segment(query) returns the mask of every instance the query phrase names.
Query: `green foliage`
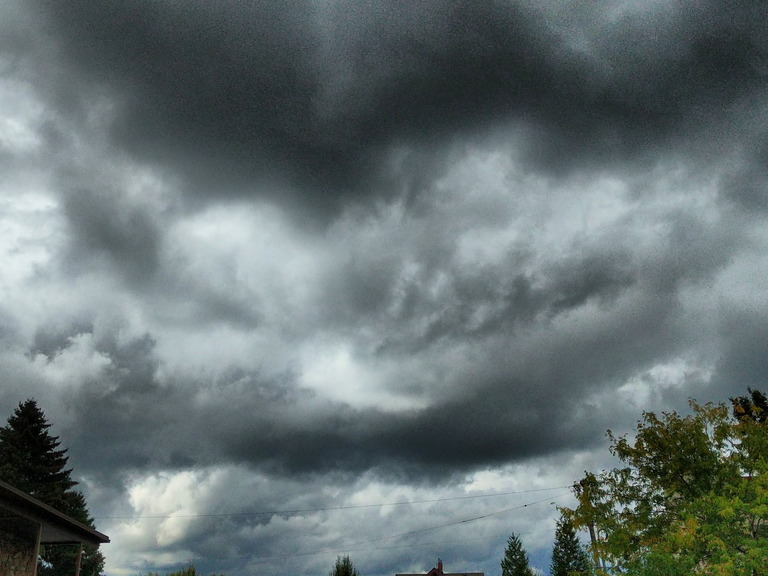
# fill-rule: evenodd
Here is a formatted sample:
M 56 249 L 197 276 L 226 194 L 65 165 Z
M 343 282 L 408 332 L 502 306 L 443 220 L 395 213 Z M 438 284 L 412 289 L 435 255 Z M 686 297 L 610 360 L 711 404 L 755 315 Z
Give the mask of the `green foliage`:
M 5 427 L 0 428 L 0 479 L 29 494 L 86 525 L 93 527 L 93 520 L 89 515 L 85 500 L 81 492 L 74 490 L 77 483 L 70 477 L 71 469 L 67 468 L 68 457 L 65 449 L 61 449 L 58 437 L 49 434 L 50 425 L 35 400 L 30 399 L 19 404 Z M 43 576 L 70 576 L 74 571 L 78 547 L 71 545 L 50 545 L 41 550 L 44 561 L 38 567 L 38 575 Z M 95 547 L 86 546 L 82 555 L 81 576 L 96 576 L 103 569 L 104 557 Z
M 736 397 L 730 399 L 733 409 L 733 417 L 740 421 L 745 418 L 751 419 L 757 422 L 762 423 L 768 420 L 768 397 L 761 391 L 748 388 L 748 395 Z
M 591 573 L 591 567 L 588 555 L 578 538 L 572 522 L 567 516 L 563 516 L 557 523 L 550 572 L 552 576 L 585 576 Z
M 344 556 L 338 556 L 333 569 L 330 573 L 330 576 L 360 576 L 359 572 L 354 566 L 350 559 L 349 554 Z
M 731 400 L 732 410 L 724 405 L 691 403 L 692 414 L 684 417 L 674 412 L 657 415 L 646 411 L 638 423 L 634 440 L 609 434 L 612 452 L 624 465 L 596 476 L 589 473 L 574 489 L 579 503 L 575 510 L 567 511 L 575 526 L 589 530 L 596 567 L 603 571 L 610 569 L 640 576 L 699 574 L 746 576 L 765 574 L 768 563 L 768 420 L 763 415 L 768 407 L 764 394 L 750 390 L 750 395 Z
M 59 449 L 60 443 L 58 437 L 52 436 L 48 433 L 49 424 L 34 400 L 28 400 L 20 404 L 8 421 L 8 425 L 0 429 L 0 478 L 17 488 L 62 511 L 69 508 L 66 495 L 77 483 L 70 478 L 71 470 L 66 468 L 67 462 L 66 450 Z
M 504 556 L 501 561 L 501 576 L 534 576 L 534 573 L 529 564 L 528 556 L 523 547 L 519 536 L 513 533 L 508 539 L 507 545 Z

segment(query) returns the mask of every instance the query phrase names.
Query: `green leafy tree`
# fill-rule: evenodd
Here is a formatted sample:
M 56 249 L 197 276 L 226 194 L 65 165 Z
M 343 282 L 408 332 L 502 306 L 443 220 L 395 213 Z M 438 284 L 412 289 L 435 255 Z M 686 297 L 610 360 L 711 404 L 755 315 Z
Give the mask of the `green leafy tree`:
M 738 576 L 754 576 L 768 573 L 768 444 L 768 422 L 761 416 L 763 395 L 750 392 L 751 396 L 732 400 L 732 410 L 723 404 L 701 404 L 691 401 L 692 414 L 684 417 L 674 412 L 658 415 L 648 412 L 643 414 L 632 440 L 609 433 L 612 452 L 624 465 L 596 476 L 588 474 L 575 488 L 578 506 L 569 513 L 574 525 L 591 531 L 592 548 L 601 571 L 613 570 L 640 576 L 703 574 Z
M 90 516 L 82 493 L 74 489 L 77 484 L 71 477 L 71 469 L 67 468 L 68 458 L 66 449 L 61 449 L 59 439 L 49 433 L 50 425 L 35 400 L 30 399 L 18 405 L 5 427 L 0 428 L 0 479 L 25 492 L 82 523 L 93 527 L 93 520 Z M 72 576 L 79 548 L 71 545 L 50 545 L 41 550 L 42 561 L 37 568 L 40 576 Z M 96 576 L 104 567 L 104 558 L 97 548 L 85 546 L 81 564 L 81 576 Z
M 520 539 L 514 532 L 508 539 L 507 546 L 503 557 L 501 561 L 501 576 L 534 576 L 534 573 L 529 564 L 529 559 Z
M 552 576 L 585 576 L 591 573 L 591 567 L 588 555 L 578 538 L 572 522 L 565 514 L 557 523 L 550 572 Z
M 360 576 L 360 574 L 351 561 L 349 555 L 337 556 L 337 558 L 333 569 L 330 573 L 330 576 Z
M 730 399 L 733 409 L 733 417 L 740 421 L 746 417 L 758 423 L 764 423 L 768 418 L 768 397 L 761 391 L 748 388 L 748 395 L 736 397 Z

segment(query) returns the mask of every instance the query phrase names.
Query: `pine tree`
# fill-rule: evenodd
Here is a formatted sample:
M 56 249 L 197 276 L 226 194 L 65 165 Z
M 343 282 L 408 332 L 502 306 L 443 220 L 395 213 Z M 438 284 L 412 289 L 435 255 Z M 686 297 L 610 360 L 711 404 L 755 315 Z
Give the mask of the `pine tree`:
M 534 576 L 534 573 L 529 564 L 529 560 L 527 554 L 523 548 L 521 540 L 514 532 L 509 538 L 504 556 L 501 562 L 501 576 Z
M 8 421 L 8 425 L 0 429 L 0 478 L 8 483 L 53 507 L 63 511 L 65 494 L 77 484 L 70 477 L 71 469 L 66 468 L 67 461 L 66 450 L 58 449 L 60 445 L 58 438 L 48 433 L 49 424 L 33 399 L 20 404 Z
M 330 573 L 330 576 L 361 576 L 351 561 L 349 555 L 345 556 L 338 556 L 334 568 Z
M 552 576 L 580 576 L 590 574 L 591 568 L 589 559 L 586 551 L 578 539 L 572 522 L 567 517 L 561 517 L 557 524 L 550 572 Z
M 68 458 L 66 449 L 61 449 L 59 438 L 49 433 L 50 425 L 34 399 L 21 402 L 8 421 L 7 426 L 0 428 L 0 479 L 84 524 L 93 527 L 93 520 L 90 516 L 82 493 L 73 488 L 78 484 L 71 477 L 72 470 L 67 468 Z M 50 545 L 42 552 L 43 561 L 38 567 L 39 576 L 70 576 L 73 572 L 78 549 L 70 545 Z M 96 548 L 85 547 L 81 565 L 81 576 L 96 576 L 103 569 L 104 557 Z

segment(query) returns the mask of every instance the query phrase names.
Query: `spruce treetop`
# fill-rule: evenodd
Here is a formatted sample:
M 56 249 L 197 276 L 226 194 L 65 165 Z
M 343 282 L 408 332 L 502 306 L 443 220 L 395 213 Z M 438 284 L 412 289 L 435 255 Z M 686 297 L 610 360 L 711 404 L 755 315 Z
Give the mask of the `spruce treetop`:
M 503 558 L 501 562 L 502 576 L 534 576 L 534 572 L 530 566 L 527 554 L 523 548 L 520 537 L 513 533 L 509 538 L 506 550 Z
M 50 426 L 34 398 L 20 403 L 8 421 L 8 424 L 0 429 L 0 479 L 58 509 L 67 512 L 66 499 L 65 495 L 78 484 L 71 477 L 71 469 L 67 467 L 68 460 L 67 451 L 60 448 L 59 438 L 48 433 Z
M 586 551 L 579 540 L 572 522 L 569 518 L 564 516 L 560 518 L 557 524 L 550 572 L 552 576 L 572 576 L 589 574 L 591 568 L 589 558 Z
M 338 556 L 333 570 L 331 571 L 329 576 L 360 576 L 359 572 L 354 566 L 348 554 L 344 556 Z

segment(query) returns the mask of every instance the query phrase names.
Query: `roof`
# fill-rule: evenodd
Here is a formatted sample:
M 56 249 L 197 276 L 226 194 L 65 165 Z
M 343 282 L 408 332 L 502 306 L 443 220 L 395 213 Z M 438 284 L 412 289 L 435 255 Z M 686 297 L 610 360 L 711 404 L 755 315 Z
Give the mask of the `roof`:
M 447 573 L 443 573 L 443 566 L 442 561 L 438 561 L 438 566 L 434 567 L 428 572 L 425 574 L 397 574 L 394 576 L 484 576 L 484 573 L 480 572 L 469 572 Z
M 394 576 L 434 576 L 435 574 L 439 574 L 442 576 L 484 576 L 484 572 L 468 572 L 450 573 L 436 572 L 434 568 L 431 571 L 425 574 L 397 574 Z
M 107 536 L 55 509 L 5 482 L 0 481 L 0 509 L 10 512 L 17 516 L 29 519 L 41 525 L 41 543 L 45 544 L 64 543 L 83 543 L 95 545 L 111 542 Z

